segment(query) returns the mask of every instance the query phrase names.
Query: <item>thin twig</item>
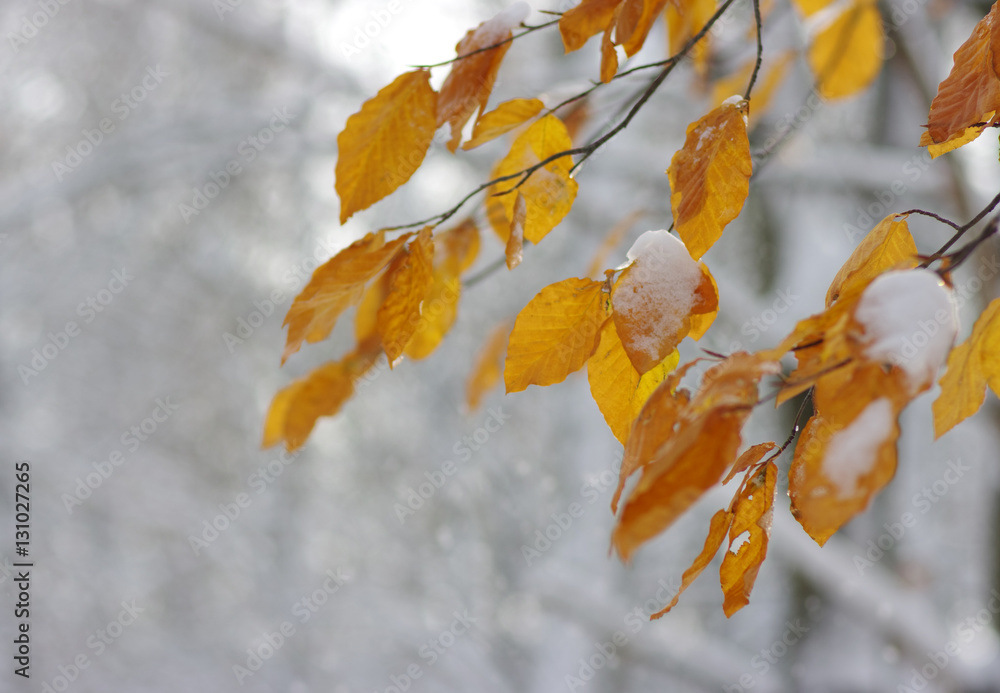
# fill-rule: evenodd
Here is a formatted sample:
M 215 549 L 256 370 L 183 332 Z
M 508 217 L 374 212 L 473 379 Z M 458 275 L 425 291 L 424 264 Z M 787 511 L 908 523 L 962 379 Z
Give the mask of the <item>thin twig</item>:
M 744 100 L 749 100 L 759 72 L 762 62 L 763 47 L 762 38 L 762 21 L 759 0 L 753 0 L 753 5 L 757 46 L 756 61 L 750 80 L 744 95 Z
M 449 60 L 433 64 L 410 66 L 419 69 L 429 69 L 448 65 L 480 53 L 492 50 L 511 42 L 518 38 L 533 32 L 553 25 L 559 22 L 558 18 L 549 22 L 535 26 L 528 26 L 522 25 L 526 30 L 518 34 L 514 34 L 508 38 L 494 44 L 480 48 L 458 56 Z
M 918 214 L 932 218 L 957 230 L 961 229 L 960 225 L 948 219 L 927 211 L 920 209 L 912 209 L 903 212 L 895 213 L 898 215 Z
M 939 259 L 970 229 L 980 221 L 996 207 L 1000 202 L 1000 192 L 987 205 L 984 209 L 979 212 L 971 221 L 959 228 L 956 234 L 950 239 L 937 251 L 926 259 L 919 265 L 923 268 L 928 267 L 931 263 Z

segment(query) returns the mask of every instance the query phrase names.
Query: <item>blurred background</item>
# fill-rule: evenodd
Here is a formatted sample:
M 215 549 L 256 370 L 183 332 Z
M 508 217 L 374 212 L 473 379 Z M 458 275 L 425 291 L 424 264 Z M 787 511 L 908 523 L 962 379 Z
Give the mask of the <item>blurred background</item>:
M 710 517 L 732 491 L 709 496 L 626 567 L 609 554 L 610 500 L 621 450 L 590 397 L 586 376 L 506 397 L 494 389 L 476 411 L 464 406 L 465 383 L 488 333 L 550 282 L 583 274 L 605 235 L 631 212 L 643 213 L 604 266 L 616 266 L 639 232 L 670 226 L 666 168 L 688 124 L 712 108 L 712 89 L 681 66 L 628 128 L 590 159 L 577 175 L 582 189 L 571 215 L 512 272 L 497 271 L 465 291 L 454 330 L 430 358 L 377 371 L 336 418 L 322 420 L 299 455 L 260 449 L 262 421 L 275 391 L 353 346 L 349 314 L 326 342 L 308 346 L 280 367 L 284 313 L 316 265 L 371 229 L 418 220 L 444 210 L 486 178 L 510 140 L 451 155 L 441 130 L 422 169 L 394 195 L 340 227 L 333 185 L 337 136 L 349 115 L 408 66 L 448 60 L 465 31 L 504 8 L 504 2 L 312 0 L 7 0 L 0 10 L 0 297 L 0 439 L 3 443 L 1 563 L 3 691 L 257 691 L 359 693 L 457 691 L 1000 691 L 997 406 L 992 393 L 980 414 L 934 443 L 928 392 L 903 413 L 899 473 L 870 509 L 819 550 L 791 518 L 780 488 L 770 549 L 748 607 L 726 620 L 714 563 L 665 619 L 646 620 L 669 600 L 702 544 Z M 857 98 L 831 104 L 811 96 L 812 76 L 798 57 L 766 109 L 754 113 L 753 149 L 792 134 L 756 176 L 744 211 L 705 258 L 720 286 L 722 311 L 707 337 L 681 354 L 771 347 L 800 319 L 821 309 L 828 284 L 864 234 L 887 213 L 918 206 L 965 222 L 996 194 L 999 167 L 994 135 L 932 163 L 916 145 L 932 96 L 987 4 L 908 0 L 882 6 L 887 22 L 886 67 L 872 88 Z M 550 105 L 587 87 L 598 70 L 598 40 L 566 58 L 554 27 L 518 40 L 505 60 L 492 101 L 541 95 Z M 13 676 L 13 465 L 30 461 L 32 513 L 32 679 Z M 712 79 L 735 71 L 752 56 L 751 4 L 743 0 L 713 30 Z M 958 273 L 964 338 L 982 307 L 998 294 L 997 243 L 991 242 Z M 805 45 L 805 30 L 787 0 L 775 0 L 765 22 L 766 62 Z M 582 136 L 601 132 L 647 78 L 641 73 L 596 93 Z M 795 412 L 761 407 L 744 432 L 745 444 L 786 438 Z M 948 237 L 946 226 L 910 218 L 919 249 L 930 253 Z M 411 514 L 399 510 L 419 485 L 437 478 L 448 461 L 457 469 Z M 476 211 L 485 231 L 475 272 L 501 257 L 502 246 Z M 668 53 L 661 20 L 637 61 L 661 60 Z M 530 25 L 569 7 L 533 2 Z M 551 529 L 572 502 L 585 510 L 570 526 Z

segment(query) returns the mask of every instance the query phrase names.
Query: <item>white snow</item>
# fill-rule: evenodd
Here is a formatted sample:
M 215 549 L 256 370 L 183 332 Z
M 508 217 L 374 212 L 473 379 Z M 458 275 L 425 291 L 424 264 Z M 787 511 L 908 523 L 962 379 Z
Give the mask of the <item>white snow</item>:
M 889 435 L 894 422 L 893 412 L 891 402 L 886 398 L 879 398 L 870 404 L 845 428 L 833 435 L 827 446 L 826 453 L 822 463 L 823 474 L 835 484 L 840 498 L 852 495 L 855 491 L 858 478 L 871 471 L 875 464 L 879 447 Z
M 500 12 L 477 28 L 475 35 L 476 42 L 486 46 L 507 39 L 507 33 L 520 25 L 528 16 L 530 12 L 530 6 L 525 2 L 516 2 Z
M 695 293 L 702 280 L 702 271 L 680 240 L 664 229 L 645 232 L 639 237 L 628 252 L 627 256 L 631 262 L 627 274 L 623 276 L 613 295 L 613 309 L 633 324 L 640 324 L 645 329 L 633 332 L 632 347 L 654 361 L 659 361 L 661 348 L 665 341 L 680 330 L 684 320 L 690 313 L 695 301 Z
M 853 316 L 864 327 L 866 344 L 865 355 L 870 359 L 899 366 L 906 371 L 911 392 L 916 393 L 932 384 L 938 371 L 945 361 L 958 331 L 957 307 L 952 292 L 934 271 L 920 269 L 889 272 L 878 277 L 866 288 Z

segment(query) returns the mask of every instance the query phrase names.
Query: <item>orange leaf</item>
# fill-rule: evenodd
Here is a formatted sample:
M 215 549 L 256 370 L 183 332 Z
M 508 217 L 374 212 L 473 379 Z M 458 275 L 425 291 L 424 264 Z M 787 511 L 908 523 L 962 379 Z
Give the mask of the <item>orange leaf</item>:
M 593 36 L 604 31 L 611 24 L 616 8 L 623 0 L 583 0 L 580 4 L 563 13 L 558 24 L 566 53 L 578 50 Z
M 724 594 L 723 609 L 727 618 L 747 604 L 760 567 L 765 557 L 770 533 L 777 476 L 777 465 L 771 461 L 746 481 L 737 498 L 733 509 L 734 517 L 729 530 L 729 545 L 720 569 L 721 584 Z M 747 539 L 734 551 L 734 543 L 747 533 Z
M 427 357 L 436 349 L 452 326 L 457 316 L 458 303 L 461 295 L 461 282 L 457 275 L 452 274 L 443 269 L 435 269 L 432 276 L 432 281 L 420 309 L 420 318 L 412 335 L 404 350 L 404 354 L 412 359 L 419 360 Z
M 861 242 L 844 265 L 838 272 L 827 293 L 825 304 L 829 307 L 843 291 L 848 290 L 855 286 L 865 286 L 878 275 L 889 269 L 897 267 L 904 263 L 909 269 L 917 265 L 917 249 L 908 227 L 905 215 L 891 214 L 882 220 Z
M 947 369 L 940 381 L 941 393 L 933 404 L 935 437 L 940 437 L 961 421 L 978 411 L 985 399 L 987 383 L 994 393 L 1000 394 L 1000 299 L 994 299 L 975 322 L 971 335 L 966 341 L 952 349 L 948 358 Z
M 778 446 L 773 442 L 767 442 L 752 446 L 742 453 L 727 476 L 723 479 L 722 484 L 725 485 L 738 474 L 757 464 L 770 451 Z
M 850 96 L 869 86 L 882 70 L 884 35 L 880 13 L 873 0 L 854 0 L 849 6 L 815 36 L 809 49 L 808 60 L 819 84 L 819 93 L 823 98 L 832 99 Z
M 988 15 L 978 22 L 970 37 L 954 54 L 954 65 L 948 77 L 940 83 L 929 113 L 927 130 L 921 137 L 920 146 L 929 146 L 930 154 L 934 157 L 974 139 L 981 133 L 983 127 L 972 127 L 978 123 L 994 122 L 996 112 L 1000 110 L 1000 13 L 1000 4 L 994 4 Z
M 509 41 L 489 50 L 481 50 L 511 38 L 513 28 L 519 25 L 527 16 L 529 9 L 525 3 L 516 3 L 467 33 L 456 47 L 456 54 L 460 56 L 469 55 L 454 62 L 450 73 L 442 85 L 437 107 L 437 127 L 449 122 L 452 136 L 448 144 L 449 151 L 454 152 L 460 143 L 463 128 L 478 107 L 480 114 L 484 114 L 502 60 L 511 45 Z
M 283 322 L 289 329 L 282 364 L 292 354 L 299 350 L 303 341 L 314 343 L 326 338 L 333 328 L 340 314 L 348 307 L 361 300 L 365 284 L 389 264 L 412 234 L 405 234 L 386 244 L 384 231 L 369 234 L 349 246 L 314 271 L 310 281 L 293 302 Z
M 337 362 L 332 362 L 324 365 L 280 391 L 273 400 L 264 425 L 263 447 L 268 448 L 284 439 L 288 451 L 293 451 L 304 444 L 319 417 L 335 415 L 354 392 L 354 382 L 375 364 L 379 351 L 376 343 L 369 341 Z
M 749 191 L 749 180 L 752 170 L 746 120 L 747 102 L 734 97 L 688 127 L 686 140 L 683 148 L 675 154 L 667 172 L 671 188 L 671 205 L 678 233 L 696 261 L 719 239 L 725 226 L 739 215 Z
M 428 70 L 417 70 L 400 76 L 363 105 L 359 112 L 349 117 L 344 130 L 337 138 L 336 189 L 341 202 L 340 219 L 341 225 L 356 212 L 365 209 L 392 192 L 408 180 L 421 164 L 430 145 L 436 128 L 435 111 L 438 97 L 431 87 Z
M 471 138 L 461 146 L 465 151 L 479 146 L 514 129 L 535 116 L 543 109 L 544 105 L 539 99 L 511 99 L 500 104 L 493 110 L 481 116 L 475 124 Z
M 611 37 L 613 28 L 613 23 L 609 23 L 603 34 L 601 44 L 601 54 L 600 77 L 602 83 L 607 83 L 611 81 L 617 73 L 619 64 L 617 51 Z M 619 9 L 623 6 L 619 5 Z
M 524 238 L 536 244 L 558 224 L 570 210 L 577 194 L 577 182 L 568 175 L 573 164 L 569 156 L 554 160 L 536 171 L 516 189 L 524 198 L 526 205 L 526 217 L 524 227 Z M 494 169 L 492 177 L 498 178 L 518 173 L 557 153 L 572 149 L 572 143 L 565 127 L 557 117 L 550 114 L 534 123 L 516 138 L 509 153 Z M 503 193 L 497 197 L 503 210 L 503 216 L 491 215 L 490 220 L 501 239 L 506 242 L 513 217 L 516 195 L 511 190 L 520 179 L 516 178 L 491 187 L 491 195 Z
M 666 4 L 667 0 L 625 0 L 616 23 L 616 37 L 615 44 L 622 45 L 627 56 L 631 57 L 641 49 L 654 22 Z
M 430 227 L 425 227 L 408 246 L 409 252 L 392 275 L 388 294 L 377 315 L 377 326 L 390 366 L 402 355 L 404 349 L 416 331 L 421 317 L 421 307 L 433 283 L 433 261 L 434 247 Z
M 588 378 L 592 396 L 613 434 L 623 445 L 627 442 L 632 425 L 648 398 L 678 362 L 680 356 L 676 351 L 666 357 L 660 364 L 643 375 L 639 374 L 629 359 L 617 334 L 613 320 L 607 320 L 601 329 L 598 349 L 587 362 Z
M 517 317 L 510 336 L 504 371 L 507 393 L 524 390 L 531 384 L 545 386 L 561 382 L 571 373 L 579 370 L 597 349 L 600 327 L 607 319 L 601 282 L 586 279 L 570 278 L 543 288 L 525 307 Z
M 621 274 L 614 286 L 612 297 L 613 317 L 618 335 L 630 359 L 641 375 L 663 360 L 691 330 L 691 315 L 710 313 L 718 308 L 718 296 L 713 283 L 701 265 L 693 260 L 682 243 L 666 230 L 645 232 L 627 253 L 631 263 Z
M 667 613 L 678 603 L 680 595 L 684 592 L 710 563 L 718 551 L 725 537 L 733 518 L 732 514 L 724 510 L 718 510 L 711 520 L 709 532 L 701 552 L 690 567 L 683 574 L 681 587 L 667 606 L 650 617 L 651 620 L 658 619 Z
M 466 395 L 468 407 L 473 410 L 479 407 L 483 395 L 496 384 L 500 381 L 502 373 L 501 367 L 510 329 L 510 322 L 504 321 L 491 332 L 482 348 L 467 382 Z
M 505 249 L 506 264 L 509 270 L 513 270 L 522 261 L 523 251 L 524 226 L 527 213 L 527 209 L 524 196 L 518 190 L 516 197 L 511 225 Z

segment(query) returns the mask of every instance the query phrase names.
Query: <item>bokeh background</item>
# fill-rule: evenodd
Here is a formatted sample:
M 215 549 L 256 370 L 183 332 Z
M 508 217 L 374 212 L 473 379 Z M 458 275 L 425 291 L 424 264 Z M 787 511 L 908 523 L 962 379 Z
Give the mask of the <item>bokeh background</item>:
M 511 273 L 502 270 L 466 289 L 453 332 L 431 358 L 377 371 L 335 419 L 323 420 L 299 455 L 259 449 L 263 418 L 274 392 L 352 345 L 351 320 L 280 367 L 284 313 L 312 267 L 372 228 L 418 220 L 447 208 L 481 180 L 506 150 L 502 141 L 456 156 L 446 152 L 442 130 L 422 170 L 399 192 L 340 227 L 333 183 L 337 135 L 362 102 L 409 66 L 447 60 L 464 32 L 505 7 L 502 2 L 298 0 L 6 0 L 0 9 L 0 379 L 2 660 L 0 690 L 187 692 L 678 691 L 995 691 L 1000 690 L 999 600 L 997 406 L 992 394 L 981 414 L 934 443 L 928 392 L 904 412 L 898 476 L 869 509 L 819 550 L 791 519 L 780 489 L 771 547 L 749 606 L 727 621 L 712 567 L 667 618 L 650 622 L 700 548 L 710 516 L 730 492 L 710 496 L 625 567 L 609 553 L 611 474 L 621 455 L 579 373 L 560 385 L 505 397 L 496 389 L 475 412 L 464 405 L 465 382 L 487 334 L 553 280 L 582 275 L 604 236 L 630 212 L 644 212 L 607 264 L 616 265 L 639 232 L 670 225 L 666 168 L 689 123 L 711 109 L 711 95 L 687 64 L 678 69 L 633 123 L 581 168 L 579 198 L 570 216 Z M 866 94 L 836 104 L 809 98 L 813 80 L 801 57 L 755 124 L 755 148 L 789 130 L 793 134 L 754 179 L 746 208 L 706 259 L 721 287 L 722 312 L 705 339 L 682 353 L 772 346 L 798 319 L 819 310 L 831 279 L 866 231 L 886 213 L 920 206 L 964 222 L 998 192 L 995 136 L 932 163 L 916 145 L 936 85 L 950 70 L 951 55 L 989 8 L 983 3 L 908 0 L 883 5 L 889 36 L 885 70 Z M 541 95 L 551 104 L 587 87 L 598 71 L 597 41 L 567 58 L 551 28 L 517 41 L 506 60 L 492 101 Z M 32 662 L 30 682 L 13 676 L 13 464 L 28 459 L 32 470 Z M 981 307 L 998 294 L 997 244 L 991 242 L 959 272 L 964 336 Z M 718 26 L 711 76 L 734 70 L 751 57 L 750 2 L 739 2 Z M 776 0 L 766 22 L 767 59 L 805 45 L 805 30 L 787 0 Z M 642 74 L 597 93 L 583 134 L 599 133 L 646 78 Z M 762 407 L 744 433 L 746 443 L 786 438 L 795 412 Z M 396 505 L 450 460 L 458 469 L 416 512 L 401 518 Z M 575 501 L 585 509 L 538 557 L 523 553 Z M 910 221 L 920 249 L 929 253 L 947 237 L 945 227 L 914 218 Z M 477 270 L 495 262 L 503 248 L 485 225 Z M 666 56 L 662 21 L 638 61 Z M 532 2 L 531 24 L 568 7 Z M 898 531 L 904 512 L 916 522 Z

